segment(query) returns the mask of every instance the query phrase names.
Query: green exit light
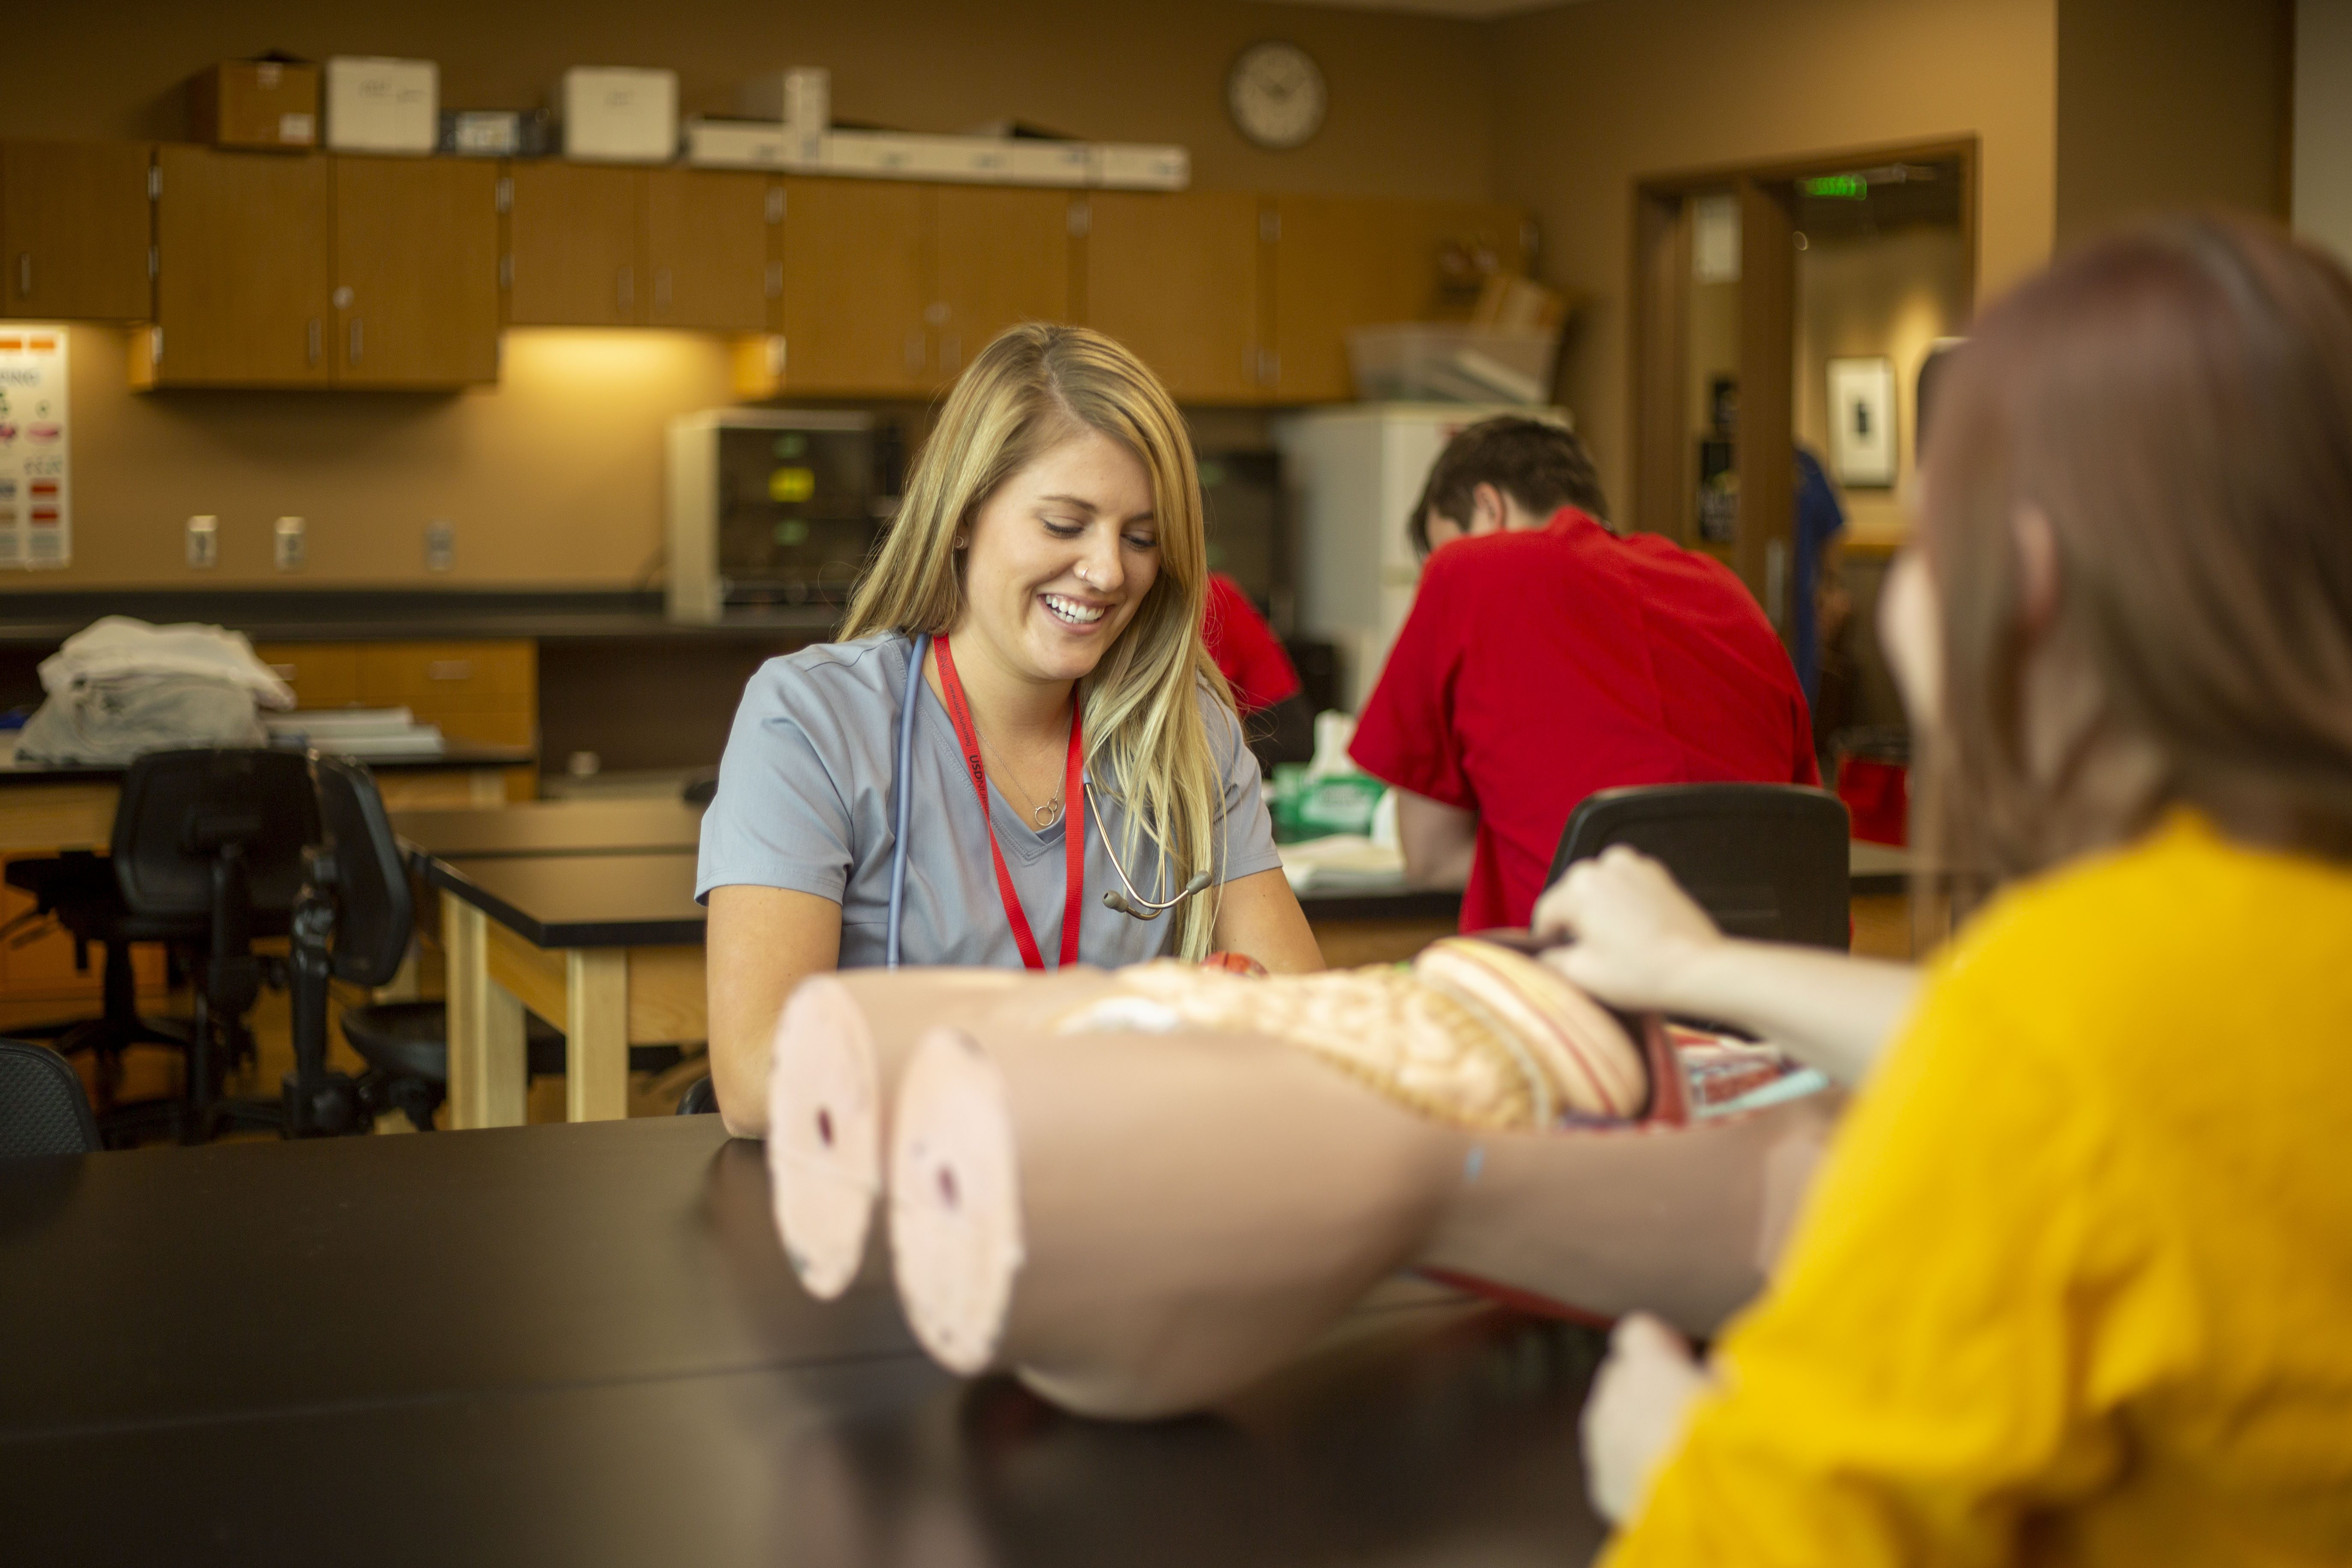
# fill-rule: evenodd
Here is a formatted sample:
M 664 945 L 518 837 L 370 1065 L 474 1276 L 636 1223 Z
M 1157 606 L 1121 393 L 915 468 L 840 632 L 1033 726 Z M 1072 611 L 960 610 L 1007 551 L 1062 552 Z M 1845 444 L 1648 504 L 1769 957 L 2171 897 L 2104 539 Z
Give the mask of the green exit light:
M 1837 174 L 1800 180 L 1799 184 L 1802 194 L 1811 197 L 1857 201 L 1867 199 L 1869 183 L 1860 174 Z

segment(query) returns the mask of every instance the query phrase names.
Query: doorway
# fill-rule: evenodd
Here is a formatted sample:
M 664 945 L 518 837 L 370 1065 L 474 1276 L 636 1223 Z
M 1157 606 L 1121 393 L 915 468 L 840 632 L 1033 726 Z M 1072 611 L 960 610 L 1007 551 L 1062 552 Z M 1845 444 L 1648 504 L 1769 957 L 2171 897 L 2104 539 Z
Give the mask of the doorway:
M 1855 541 L 1891 542 L 1902 531 L 1895 497 L 1914 461 L 1912 401 L 1917 368 L 1936 339 L 1959 331 L 1973 308 L 1977 147 L 1970 140 L 1839 153 L 1780 163 L 1655 176 L 1637 184 L 1632 523 L 1724 560 L 1743 578 L 1785 638 L 1794 634 L 1796 445 L 1803 441 L 1839 480 Z M 1853 443 L 1832 412 L 1831 372 L 1866 377 L 1885 359 L 1885 425 Z

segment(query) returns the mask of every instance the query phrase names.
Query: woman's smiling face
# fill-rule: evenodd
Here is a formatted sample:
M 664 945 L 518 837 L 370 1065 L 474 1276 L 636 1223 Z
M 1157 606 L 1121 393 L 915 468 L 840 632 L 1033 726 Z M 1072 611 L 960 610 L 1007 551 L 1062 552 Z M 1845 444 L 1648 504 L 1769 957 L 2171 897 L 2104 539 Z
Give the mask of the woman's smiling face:
M 1067 682 L 1088 675 L 1131 619 L 1157 577 L 1160 552 L 1151 483 L 1144 464 L 1125 446 L 1097 431 L 1084 430 L 1061 442 L 1005 480 L 978 511 L 966 542 L 963 608 L 952 631 L 960 645 L 982 644 L 1010 675 L 1040 682 Z

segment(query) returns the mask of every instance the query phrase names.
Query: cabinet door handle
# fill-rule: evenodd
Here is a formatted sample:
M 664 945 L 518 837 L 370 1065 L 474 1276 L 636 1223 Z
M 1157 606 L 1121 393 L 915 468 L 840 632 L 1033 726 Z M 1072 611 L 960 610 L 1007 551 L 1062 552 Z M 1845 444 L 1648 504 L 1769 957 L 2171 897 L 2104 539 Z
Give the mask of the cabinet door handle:
M 322 325 L 320 319 L 315 317 L 309 320 L 307 326 L 307 362 L 313 366 L 319 363 L 322 351 Z
M 436 659 L 426 662 L 426 675 L 428 679 L 437 681 L 455 681 L 470 679 L 474 673 L 474 662 L 469 659 Z
M 350 324 L 349 334 L 349 358 L 355 365 L 362 360 L 363 349 L 363 322 L 360 318 L 354 318 Z
M 18 291 L 20 296 L 29 298 L 33 293 L 33 260 L 29 252 L 20 253 L 18 264 Z
M 617 270 L 616 284 L 617 309 L 619 312 L 625 315 L 634 309 L 634 283 L 633 268 L 624 265 Z
M 671 270 L 664 268 L 656 269 L 654 274 L 655 307 L 656 311 L 666 312 L 671 308 L 672 297 Z
M 917 329 L 908 331 L 906 337 L 904 359 L 909 375 L 919 375 L 924 368 L 925 355 L 924 332 Z

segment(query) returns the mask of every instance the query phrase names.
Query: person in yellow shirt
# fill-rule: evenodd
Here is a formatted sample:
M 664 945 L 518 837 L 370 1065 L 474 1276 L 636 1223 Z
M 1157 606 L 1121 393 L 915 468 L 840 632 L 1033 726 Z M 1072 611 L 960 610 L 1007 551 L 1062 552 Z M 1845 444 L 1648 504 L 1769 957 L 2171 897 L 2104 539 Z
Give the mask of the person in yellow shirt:
M 1890 581 L 1887 638 L 1927 754 L 1923 825 L 1936 851 L 2012 879 L 1923 980 L 1862 990 L 1908 1016 L 1863 1083 L 1771 1286 L 1700 1363 L 1654 1319 L 1622 1324 L 1585 1416 L 1595 1499 L 1623 1520 L 1611 1563 L 2352 1563 L 2352 281 L 2333 262 L 2269 229 L 2207 217 L 2145 226 L 2082 247 L 1991 310 L 1951 371 L 1924 468 L 1920 540 Z M 1674 1006 L 1740 990 L 1769 1012 L 1772 958 L 1720 937 L 1643 862 L 1615 855 L 1570 878 L 1538 910 L 1538 925 L 1580 934 L 1562 966 L 1619 1005 Z

